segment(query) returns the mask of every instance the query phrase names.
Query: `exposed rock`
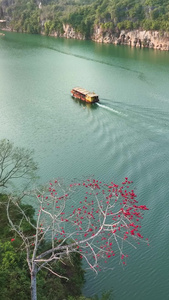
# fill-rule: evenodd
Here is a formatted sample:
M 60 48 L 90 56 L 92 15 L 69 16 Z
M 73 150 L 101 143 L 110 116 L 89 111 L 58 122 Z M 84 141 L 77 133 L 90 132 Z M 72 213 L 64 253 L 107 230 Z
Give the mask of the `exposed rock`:
M 106 32 L 100 27 L 102 26 L 96 26 L 94 30 L 94 33 L 91 39 L 96 42 L 101 43 L 120 45 L 120 44 L 132 46 L 131 47 L 147 48 L 158 49 L 162 50 L 169 51 L 169 33 L 163 32 L 165 33 L 161 33 L 157 31 L 134 30 L 132 31 L 122 30 L 119 32 L 112 33 L 108 31 Z M 63 27 L 64 33 L 62 36 L 66 38 L 71 38 L 76 39 L 85 40 L 85 36 L 84 36 L 80 33 L 75 31 L 71 25 L 67 24 L 63 24 Z M 54 35 L 57 36 L 59 35 Z
M 128 45 L 132 47 L 144 47 L 169 51 L 169 33 L 165 32 L 163 33 L 156 31 L 135 30 L 131 31 L 123 30 L 120 32 L 112 33 L 108 32 L 104 32 L 101 27 L 97 26 L 98 27 L 95 27 L 94 33 L 92 37 L 92 40 L 96 42 L 103 43 L 121 44 Z
M 75 39 L 84 40 L 85 40 L 85 36 L 84 36 L 80 33 L 75 31 L 73 27 L 71 25 L 67 24 L 63 24 L 63 28 L 64 32 L 62 35 L 62 37 Z
M 55 32 L 57 31 L 54 32 L 49 34 L 49 36 L 57 37 L 61 37 L 60 36 L 59 32 Z M 41 34 L 46 35 L 44 33 Z

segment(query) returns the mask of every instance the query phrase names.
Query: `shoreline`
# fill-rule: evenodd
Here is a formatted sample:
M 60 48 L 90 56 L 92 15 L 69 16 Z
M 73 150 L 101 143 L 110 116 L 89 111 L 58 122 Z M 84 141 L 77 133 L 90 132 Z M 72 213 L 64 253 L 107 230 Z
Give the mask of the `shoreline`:
M 169 51 L 169 33 L 165 32 L 162 33 L 158 31 L 133 30 L 131 31 L 125 30 L 121 30 L 119 34 L 107 32 L 104 32 L 98 25 L 94 30 L 93 34 L 89 40 L 90 40 L 96 43 L 104 44 L 125 45 L 134 48 L 147 48 L 155 50 Z M 69 39 L 83 40 L 87 40 L 82 34 L 78 33 L 68 24 L 63 24 L 64 33 L 62 34 L 56 31 L 47 35 L 55 38 L 59 37 Z M 2 31 L 11 32 L 26 33 L 28 32 L 16 31 L 9 27 L 7 28 L 1 28 L 0 30 Z M 43 31 L 37 35 L 46 35 Z M 6 35 L 0 32 L 0 36 L 4 36 Z

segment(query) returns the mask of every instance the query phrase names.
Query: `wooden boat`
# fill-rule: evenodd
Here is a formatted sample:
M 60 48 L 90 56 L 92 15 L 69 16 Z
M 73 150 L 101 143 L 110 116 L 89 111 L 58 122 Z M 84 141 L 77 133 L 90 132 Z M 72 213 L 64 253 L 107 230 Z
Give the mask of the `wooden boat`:
M 82 88 L 78 87 L 71 89 L 71 93 L 72 97 L 76 98 L 89 103 L 94 103 L 99 101 L 99 99 L 98 95 L 93 92 L 90 92 Z

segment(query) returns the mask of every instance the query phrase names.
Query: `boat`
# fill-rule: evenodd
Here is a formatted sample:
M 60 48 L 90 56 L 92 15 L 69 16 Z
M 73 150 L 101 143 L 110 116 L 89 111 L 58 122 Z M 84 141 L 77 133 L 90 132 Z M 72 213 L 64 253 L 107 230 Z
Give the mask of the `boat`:
M 98 95 L 93 92 L 90 92 L 84 89 L 79 87 L 76 87 L 72 89 L 71 92 L 72 97 L 76 98 L 89 103 L 94 103 L 99 101 L 99 99 Z

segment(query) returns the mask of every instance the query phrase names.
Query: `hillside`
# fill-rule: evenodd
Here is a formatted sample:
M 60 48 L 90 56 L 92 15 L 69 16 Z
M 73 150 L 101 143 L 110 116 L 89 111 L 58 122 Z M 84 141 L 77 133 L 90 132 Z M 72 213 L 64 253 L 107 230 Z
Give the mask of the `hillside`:
M 0 19 L 7 19 L 7 24 L 12 30 L 37 34 L 42 33 L 49 35 L 63 36 L 65 32 L 65 26 L 69 25 L 69 31 L 74 30 L 73 36 L 68 34 L 65 37 L 70 37 L 96 40 L 95 35 L 96 28 L 100 28 L 103 38 L 106 33 L 118 36 L 122 30 L 129 31 L 137 30 L 142 31 L 157 31 L 161 34 L 169 32 L 169 4 L 168 0 L 86 0 L 44 0 L 40 1 L 32 0 L 28 2 L 25 0 L 0 0 Z

